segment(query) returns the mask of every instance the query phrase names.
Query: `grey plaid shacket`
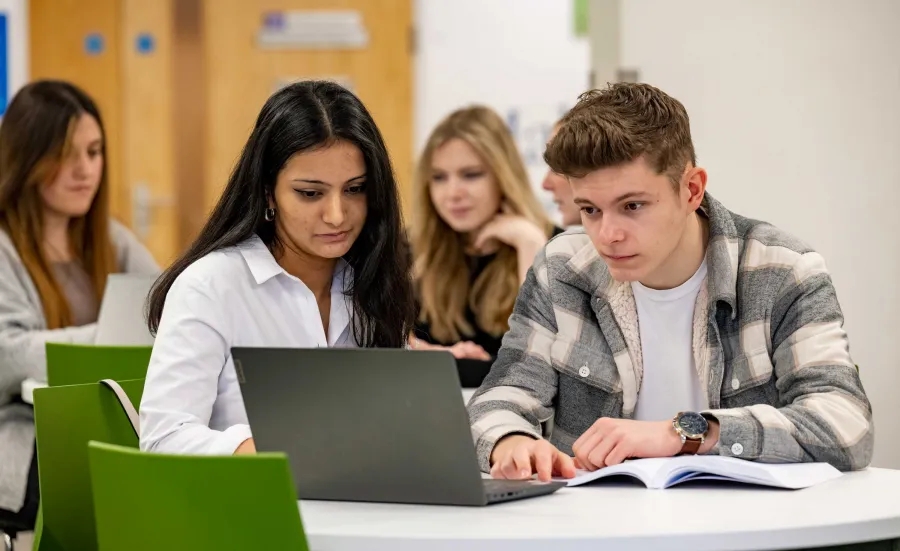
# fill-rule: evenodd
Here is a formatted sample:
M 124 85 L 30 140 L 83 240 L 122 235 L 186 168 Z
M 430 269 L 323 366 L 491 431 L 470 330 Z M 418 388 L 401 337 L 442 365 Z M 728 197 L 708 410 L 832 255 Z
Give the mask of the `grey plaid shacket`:
M 695 305 L 692 347 L 698 374 L 711 408 L 708 412 L 720 422 L 720 437 L 711 453 L 765 462 L 827 462 L 844 471 L 865 468 L 871 460 L 874 437 L 871 408 L 852 360 L 838 300 L 822 256 L 797 239 L 769 224 L 735 215 L 707 194 L 701 208 L 709 221 L 708 274 Z M 599 418 L 632 418 L 642 380 L 642 358 L 637 312 L 630 284 L 615 281 L 586 234 L 576 229 L 552 239 L 538 256 L 521 289 L 496 363 L 468 406 L 481 469 L 488 472 L 490 455 L 497 440 L 513 432 L 543 437 L 568 455 L 575 440 Z

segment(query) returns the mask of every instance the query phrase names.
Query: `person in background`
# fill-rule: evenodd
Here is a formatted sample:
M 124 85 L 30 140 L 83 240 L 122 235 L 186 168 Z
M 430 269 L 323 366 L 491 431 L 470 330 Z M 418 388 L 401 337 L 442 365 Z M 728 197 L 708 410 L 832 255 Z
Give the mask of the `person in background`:
M 416 311 L 396 180 L 382 136 L 364 105 L 351 92 L 331 82 L 305 81 L 281 89 L 265 103 L 222 196 L 196 241 L 155 284 L 148 302 L 149 326 L 156 336 L 140 408 L 141 430 L 140 448 L 146 451 L 188 454 L 250 453 L 256 451 L 230 351 L 232 347 L 406 347 Z
M 548 168 L 546 175 L 542 182 L 542 188 L 547 191 L 551 192 L 554 202 L 557 206 L 560 212 L 563 227 L 568 228 L 581 225 L 581 212 L 579 206 L 573 202 L 573 192 L 567 177 L 556 173 Z M 553 128 L 548 141 L 552 140 L 557 133 L 560 127 L 560 122 L 557 122 Z
M 144 246 L 123 226 L 110 219 L 105 132 L 100 114 L 93 100 L 79 88 L 63 81 L 37 81 L 24 86 L 13 98 L 0 124 L 0 444 L 0 516 L 15 514 L 32 526 L 37 509 L 38 491 L 34 444 L 33 409 L 20 401 L 21 384 L 27 378 L 46 380 L 46 342 L 93 344 L 98 313 L 108 275 L 117 272 L 157 273 L 158 266 Z
M 688 115 L 682 103 L 648 84 L 620 83 L 584 94 L 547 147 L 544 158 L 553 171 L 568 176 L 583 218 L 583 231 L 572 231 L 553 240 L 538 257 L 522 288 L 498 359 L 468 406 L 481 467 L 497 478 L 574 477 L 576 465 L 591 471 L 635 458 L 660 458 L 686 454 L 709 454 L 767 463 L 827 462 L 842 470 L 863 469 L 871 461 L 874 439 L 871 406 L 851 357 L 841 309 L 823 257 L 805 243 L 777 227 L 732 213 L 706 192 L 707 172 L 697 164 Z
M 518 290 L 537 253 L 551 236 L 561 232 L 547 217 L 529 183 L 525 167 L 506 124 L 494 111 L 481 105 L 455 111 L 436 126 L 428 139 L 418 165 L 414 186 L 416 197 L 411 241 L 419 305 L 419 317 L 411 343 L 413 349 L 447 348 L 458 358 L 491 360 L 499 349 Z

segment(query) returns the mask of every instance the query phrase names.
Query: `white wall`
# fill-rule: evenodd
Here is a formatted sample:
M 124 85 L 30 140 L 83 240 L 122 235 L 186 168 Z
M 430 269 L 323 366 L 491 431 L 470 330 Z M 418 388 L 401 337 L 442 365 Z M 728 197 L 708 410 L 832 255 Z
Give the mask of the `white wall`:
M 823 253 L 829 265 L 844 312 L 853 356 L 860 366 L 864 385 L 874 404 L 876 431 L 875 465 L 900 468 L 900 348 L 900 83 L 900 2 L 893 0 L 686 0 L 624 0 L 621 7 L 622 65 L 639 68 L 641 80 L 656 85 L 682 101 L 688 109 L 700 164 L 709 170 L 709 192 L 738 213 L 769 221 L 799 235 Z
M 432 128 L 445 116 L 455 109 L 474 103 L 485 104 L 497 110 L 512 126 L 533 184 L 549 209 L 556 210 L 539 186 L 546 168 L 541 158 L 548 133 L 557 119 L 570 108 L 588 85 L 589 71 L 588 40 L 573 36 L 572 0 L 416 0 L 417 53 L 415 63 L 415 149 L 419 152 Z
M 4 13 L 7 17 L 8 35 L 8 43 L 7 47 L 9 66 L 8 99 L 12 98 L 16 91 L 28 81 L 28 31 L 27 0 L 0 0 L 0 13 Z

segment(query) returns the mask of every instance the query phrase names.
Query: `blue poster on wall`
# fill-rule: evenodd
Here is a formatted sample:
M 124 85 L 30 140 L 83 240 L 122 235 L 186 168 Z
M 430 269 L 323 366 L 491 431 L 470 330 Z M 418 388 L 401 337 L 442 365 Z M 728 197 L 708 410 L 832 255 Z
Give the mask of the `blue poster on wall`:
M 8 33 L 8 18 L 6 13 L 0 12 L 0 116 L 4 115 L 9 98 L 8 96 L 9 84 Z

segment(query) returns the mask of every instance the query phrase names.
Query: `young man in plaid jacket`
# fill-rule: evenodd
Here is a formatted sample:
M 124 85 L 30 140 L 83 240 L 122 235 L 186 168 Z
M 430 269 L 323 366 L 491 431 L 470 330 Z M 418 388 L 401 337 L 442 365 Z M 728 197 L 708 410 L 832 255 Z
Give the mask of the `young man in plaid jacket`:
M 623 83 L 585 94 L 567 115 L 544 155 L 550 169 L 569 178 L 582 215 L 583 231 L 571 231 L 552 240 L 539 255 L 520 292 L 497 362 L 468 406 L 481 467 L 499 479 L 574 477 L 576 467 L 592 470 L 633 458 L 674 456 L 683 453 L 715 454 L 765 462 L 827 461 L 843 471 L 867 467 L 874 447 L 871 408 L 850 355 L 841 310 L 823 258 L 806 244 L 771 225 L 734 214 L 706 193 L 707 171 L 697 166 L 684 105 L 652 86 Z

